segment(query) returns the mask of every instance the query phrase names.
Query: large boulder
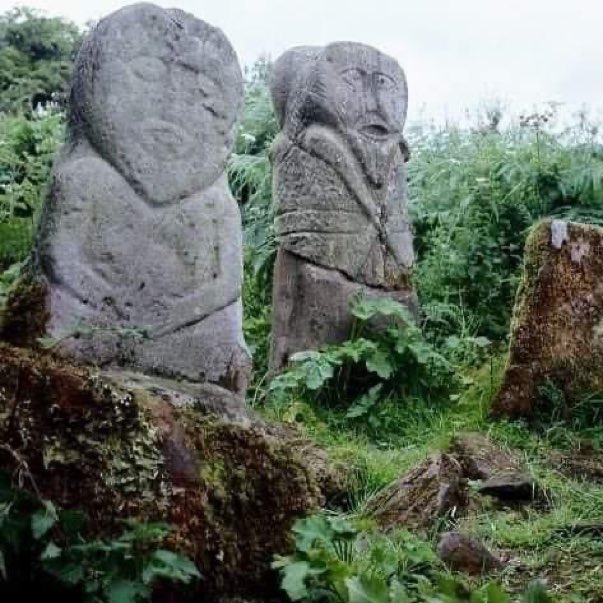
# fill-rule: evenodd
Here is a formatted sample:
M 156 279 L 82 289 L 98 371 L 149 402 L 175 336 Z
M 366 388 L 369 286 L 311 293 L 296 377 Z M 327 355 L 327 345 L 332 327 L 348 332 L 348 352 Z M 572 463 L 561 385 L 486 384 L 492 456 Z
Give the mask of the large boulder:
M 534 227 L 526 242 L 524 272 L 513 315 L 508 363 L 501 387 L 491 409 L 495 416 L 532 417 L 537 413 L 560 418 L 584 397 L 603 392 L 603 229 L 593 226 L 555 220 L 547 220 Z
M 349 336 L 351 321 L 349 306 L 353 297 L 361 293 L 369 297 L 388 295 L 416 310 L 417 300 L 409 280 L 414 258 L 412 236 L 407 208 L 406 162 L 408 151 L 402 132 L 407 112 L 407 83 L 403 71 L 394 59 L 369 46 L 347 42 L 337 42 L 324 47 L 299 47 L 291 49 L 276 61 L 271 88 L 277 119 L 281 128 L 273 146 L 274 180 L 273 185 L 276 211 L 275 230 L 280 244 L 274 280 L 271 367 L 276 370 L 284 365 L 293 353 L 344 340 Z
M 156 379 L 134 373 L 113 370 L 107 373 L 74 366 L 51 356 L 0 343 L 0 468 L 12 473 L 27 466 L 42 496 L 67 509 L 81 509 L 90 516 L 91 535 L 109 536 L 121 530 L 120 520 L 128 517 L 166 521 L 174 526 L 167 545 L 193 557 L 204 577 L 199 586 L 204 601 L 215 601 L 231 595 L 264 597 L 277 592 L 277 579 L 269 567 L 274 554 L 290 552 L 290 529 L 295 519 L 320 507 L 325 501 L 324 493 L 337 488 L 324 453 L 317 451 L 299 433 L 264 423 L 252 415 L 237 397 L 218 387 Z
M 41 335 L 55 339 L 57 351 L 77 362 L 129 367 L 170 377 L 218 384 L 242 394 L 251 364 L 242 333 L 241 289 L 242 285 L 242 247 L 239 209 L 229 190 L 225 167 L 234 139 L 243 93 L 241 70 L 232 47 L 221 31 L 180 10 L 165 10 L 151 4 L 137 4 L 123 8 L 100 21 L 84 41 L 76 59 L 69 103 L 67 141 L 54 166 L 49 194 L 44 205 L 29 274 L 11 302 L 12 311 L 4 317 L 4 338 L 18 344 Z M 35 324 L 23 325 L 26 313 L 36 317 Z

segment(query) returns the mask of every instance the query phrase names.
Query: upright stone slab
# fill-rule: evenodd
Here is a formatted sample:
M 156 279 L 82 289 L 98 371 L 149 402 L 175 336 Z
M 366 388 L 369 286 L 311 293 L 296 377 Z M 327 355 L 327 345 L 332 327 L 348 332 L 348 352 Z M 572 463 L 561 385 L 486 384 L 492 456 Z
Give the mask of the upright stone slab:
M 86 39 L 77 57 L 71 90 L 68 123 L 68 141 L 55 165 L 50 193 L 45 205 L 37 242 L 36 270 L 47 280 L 48 333 L 59 342 L 58 350 L 74 360 L 103 365 L 119 364 L 154 373 L 219 384 L 237 392 L 244 391 L 250 360 L 242 334 L 241 290 L 242 282 L 242 247 L 239 209 L 228 188 L 225 164 L 232 147 L 243 96 L 242 76 L 235 52 L 221 31 L 180 10 L 164 10 L 152 4 L 137 4 L 121 9 L 102 20 Z
M 407 86 L 404 73 L 395 60 L 368 46 L 347 42 L 337 42 L 324 47 L 299 47 L 286 52 L 275 64 L 271 88 L 274 105 L 281 130 L 273 146 L 274 181 L 273 186 L 276 209 L 276 231 L 280 244 L 275 268 L 271 365 L 274 370 L 280 368 L 294 352 L 346 340 L 351 326 L 349 303 L 354 295 L 389 296 L 415 309 L 417 301 L 409 282 L 413 258 L 412 236 L 407 211 L 406 161 L 409 153 L 402 134 L 407 108 Z
M 509 359 L 500 390 L 493 404 L 493 413 L 500 416 L 521 417 L 532 417 L 537 413 L 559 418 L 570 412 L 573 405 L 593 394 L 599 397 L 603 391 L 603 229 L 594 226 L 548 219 L 535 227 L 526 242 L 524 271 L 515 306 L 511 329 Z

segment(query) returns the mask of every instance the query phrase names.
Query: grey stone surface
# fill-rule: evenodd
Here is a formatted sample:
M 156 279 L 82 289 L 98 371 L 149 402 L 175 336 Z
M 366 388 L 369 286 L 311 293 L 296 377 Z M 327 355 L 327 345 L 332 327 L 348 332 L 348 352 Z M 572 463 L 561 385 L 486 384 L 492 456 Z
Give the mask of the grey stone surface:
M 286 364 L 289 357 L 296 352 L 309 349 L 317 349 L 326 343 L 339 343 L 348 339 L 354 319 L 349 310 L 353 298 L 361 294 L 369 298 L 390 297 L 416 311 L 417 303 L 415 293 L 408 289 L 391 290 L 369 287 L 349 279 L 338 271 L 330 270 L 303 259 L 282 248 L 278 251 L 275 266 L 273 296 L 274 300 L 272 317 L 273 323 L 271 346 L 271 361 L 274 369 Z
M 273 186 L 276 209 L 275 228 L 280 243 L 279 262 L 275 275 L 272 368 L 279 368 L 291 353 L 341 339 L 340 335 L 349 329 L 348 289 L 363 289 L 370 295 L 390 291 L 416 306 L 416 300 L 408 282 L 413 262 L 412 235 L 408 218 L 405 163 L 408 151 L 402 132 L 407 110 L 407 87 L 404 73 L 395 60 L 368 46 L 349 42 L 337 42 L 324 47 L 298 47 L 287 52 L 275 63 L 271 89 L 274 105 L 281 130 L 273 145 L 274 182 Z M 305 309 L 291 310 L 287 304 L 301 296 L 310 304 Z M 325 269 L 318 281 L 310 276 L 313 266 Z M 308 291 L 299 286 L 309 279 L 313 283 Z M 308 264 L 307 269 L 295 260 Z
M 239 392 L 244 390 L 250 361 L 242 335 L 241 314 L 242 254 L 240 214 L 226 182 L 225 164 L 233 142 L 242 102 L 242 78 L 236 55 L 221 31 L 180 10 L 164 10 L 151 4 L 136 4 L 122 9 L 103 19 L 85 40 L 76 61 L 70 99 L 67 143 L 54 167 L 51 189 L 44 209 L 37 241 L 37 264 L 49 284 L 50 335 L 61 340 L 61 352 L 77 360 L 104 365 L 119 364 L 159 374 L 218 384 Z

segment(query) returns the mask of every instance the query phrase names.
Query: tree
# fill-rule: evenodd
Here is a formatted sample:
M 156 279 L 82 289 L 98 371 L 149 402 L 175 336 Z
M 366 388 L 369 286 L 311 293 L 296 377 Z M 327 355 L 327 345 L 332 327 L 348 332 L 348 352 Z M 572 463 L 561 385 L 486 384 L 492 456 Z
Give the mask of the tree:
M 51 100 L 61 100 L 64 94 L 77 50 L 81 41 L 82 33 L 76 24 L 59 17 L 48 17 L 36 10 L 25 8 L 16 8 L 0 15 L 0 112 L 17 112 L 34 108 L 39 104 L 45 104 Z

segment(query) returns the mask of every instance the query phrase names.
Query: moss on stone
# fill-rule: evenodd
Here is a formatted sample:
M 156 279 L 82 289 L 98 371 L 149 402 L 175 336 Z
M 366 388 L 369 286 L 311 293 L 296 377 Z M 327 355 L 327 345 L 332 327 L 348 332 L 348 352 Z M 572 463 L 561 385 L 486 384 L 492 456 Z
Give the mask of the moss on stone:
M 34 347 L 38 338 L 44 336 L 49 316 L 47 301 L 47 287 L 43 281 L 26 275 L 17 281 L 10 292 L 6 305 L 0 309 L 0 341 L 5 341 L 14 345 Z
M 0 469 L 19 471 L 14 455 L 26 463 L 42 495 L 64 508 L 83 509 L 90 517 L 91 535 L 109 536 L 120 530 L 120 520 L 128 517 L 165 521 L 175 526 L 166 545 L 193 557 L 205 578 L 200 584 L 203 601 L 217 601 L 226 596 L 268 597 L 278 591 L 277 579 L 270 566 L 273 555 L 290 551 L 290 530 L 295 519 L 318 508 L 325 501 L 320 485 L 325 482 L 324 464 L 303 458 L 309 444 L 300 445 L 299 434 L 255 420 L 235 421 L 188 406 L 178 408 L 163 394 L 153 394 L 153 387 L 127 388 L 117 386 L 111 378 L 83 367 L 76 367 L 50 355 L 0 344 L 0 442 L 6 450 L 0 453 Z M 307 459 L 323 459 L 319 453 Z
M 532 416 L 537 412 L 547 412 L 541 390 L 543 386 L 550 385 L 558 390 L 570 407 L 586 395 L 603 391 L 603 281 L 603 229 L 594 226 L 546 220 L 538 224 L 532 231 L 526 243 L 523 275 L 518 291 L 512 320 L 509 356 L 503 383 L 493 405 L 494 414 L 515 417 Z

